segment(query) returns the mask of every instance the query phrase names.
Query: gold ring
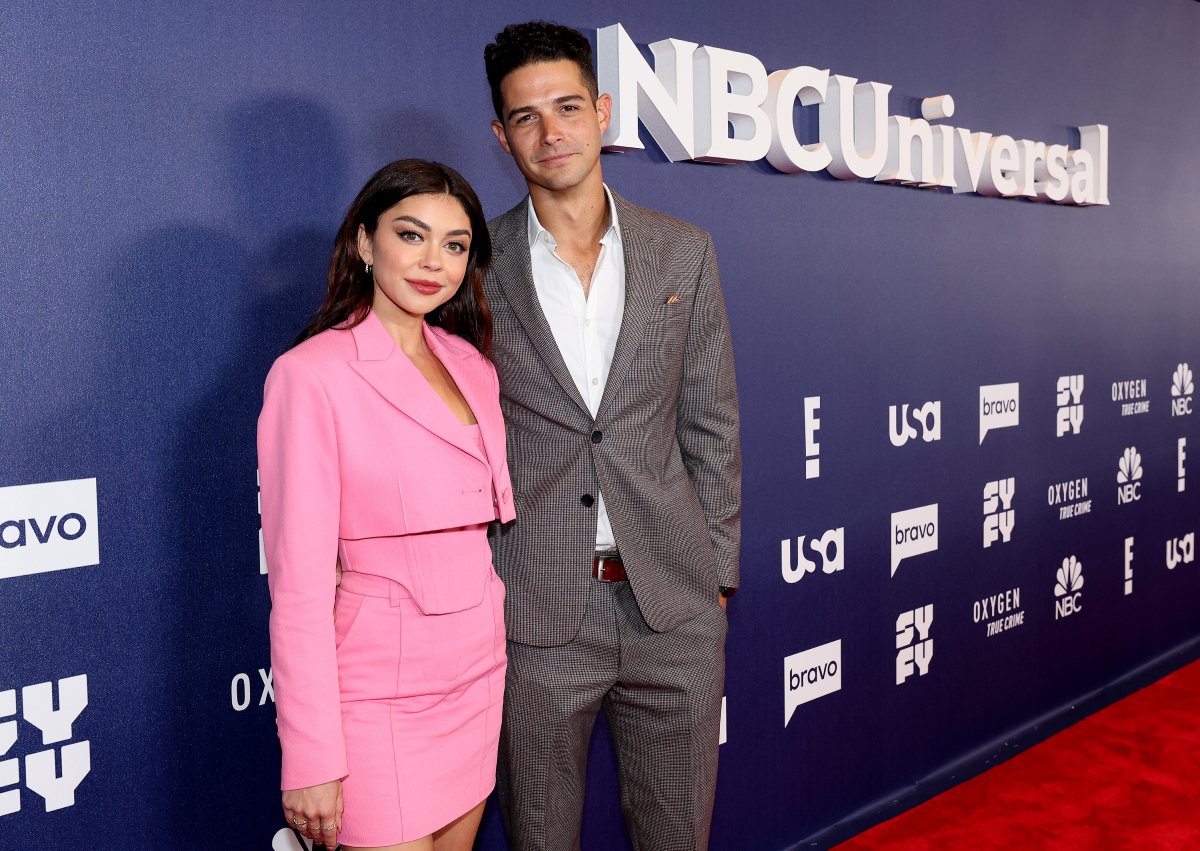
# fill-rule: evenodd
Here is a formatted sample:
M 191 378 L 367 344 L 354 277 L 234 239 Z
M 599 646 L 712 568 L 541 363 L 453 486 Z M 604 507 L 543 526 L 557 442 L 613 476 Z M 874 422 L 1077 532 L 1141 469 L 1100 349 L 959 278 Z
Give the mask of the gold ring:
M 302 827 L 308 823 L 308 819 L 301 819 L 293 816 L 292 821 L 297 827 Z
M 321 825 L 321 831 L 331 831 L 336 829 L 336 823 L 328 825 Z

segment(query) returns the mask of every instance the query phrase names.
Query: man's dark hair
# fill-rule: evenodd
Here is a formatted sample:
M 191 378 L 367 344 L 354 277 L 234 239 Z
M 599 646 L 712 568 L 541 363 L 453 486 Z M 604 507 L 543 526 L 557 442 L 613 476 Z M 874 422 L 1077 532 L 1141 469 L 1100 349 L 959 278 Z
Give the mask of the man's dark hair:
M 503 105 L 500 89 L 501 82 L 510 73 L 528 64 L 566 60 L 573 62 L 578 66 L 583 81 L 595 101 L 599 95 L 598 83 L 592 60 L 592 48 L 585 36 L 575 29 L 543 21 L 507 25 L 484 50 L 485 65 L 496 117 L 503 122 Z

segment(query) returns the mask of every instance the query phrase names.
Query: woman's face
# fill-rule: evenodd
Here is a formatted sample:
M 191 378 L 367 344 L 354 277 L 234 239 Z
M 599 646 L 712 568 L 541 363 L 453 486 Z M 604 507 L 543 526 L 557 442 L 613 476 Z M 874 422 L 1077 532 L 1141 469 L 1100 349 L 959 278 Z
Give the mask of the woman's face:
M 372 265 L 375 285 L 373 308 L 383 319 L 401 320 L 421 317 L 452 299 L 462 282 L 467 266 L 472 235 L 470 221 L 460 202 L 452 196 L 441 194 L 421 194 L 407 197 L 381 214 L 373 236 L 360 226 L 358 237 L 359 254 L 365 262 Z

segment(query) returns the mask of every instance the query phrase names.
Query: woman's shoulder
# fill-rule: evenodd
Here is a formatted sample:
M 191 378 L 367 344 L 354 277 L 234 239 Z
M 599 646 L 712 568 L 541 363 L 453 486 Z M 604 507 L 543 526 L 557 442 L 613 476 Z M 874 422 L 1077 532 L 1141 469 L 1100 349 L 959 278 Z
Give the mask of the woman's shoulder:
M 354 344 L 352 334 L 348 329 L 332 328 L 318 333 L 296 345 L 279 356 L 273 364 L 271 372 L 288 374 L 305 373 L 325 373 L 332 367 L 339 364 L 343 365 L 354 356 Z

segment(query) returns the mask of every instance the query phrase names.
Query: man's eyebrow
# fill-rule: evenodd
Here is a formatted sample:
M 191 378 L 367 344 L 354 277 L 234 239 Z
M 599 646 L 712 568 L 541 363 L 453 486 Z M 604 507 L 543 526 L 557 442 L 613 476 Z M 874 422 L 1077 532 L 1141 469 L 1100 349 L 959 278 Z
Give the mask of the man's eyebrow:
M 537 109 L 531 105 L 512 108 L 505 117 L 510 120 L 521 114 L 534 113 Z M 568 94 L 554 99 L 553 102 L 556 106 L 571 102 L 581 102 L 585 100 L 581 94 Z

